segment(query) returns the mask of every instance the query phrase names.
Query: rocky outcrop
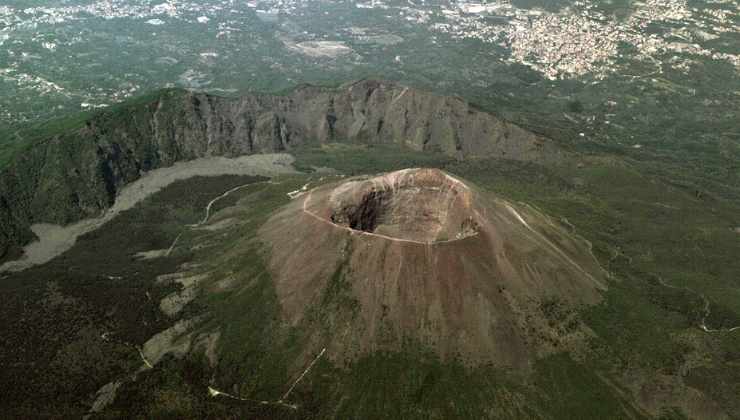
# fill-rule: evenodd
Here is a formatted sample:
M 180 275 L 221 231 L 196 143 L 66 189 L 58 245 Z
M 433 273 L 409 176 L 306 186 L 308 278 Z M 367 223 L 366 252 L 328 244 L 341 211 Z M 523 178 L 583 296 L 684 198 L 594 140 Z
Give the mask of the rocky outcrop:
M 227 98 L 179 90 L 169 90 L 104 111 L 69 129 L 41 138 L 32 144 L 0 173 L 0 262 L 17 245 L 31 240 L 30 224 L 41 222 L 64 224 L 98 214 L 112 204 L 121 187 L 139 178 L 142 173 L 180 161 L 211 155 L 234 156 L 257 153 L 283 151 L 308 143 L 344 142 L 401 145 L 418 151 L 433 151 L 463 158 L 473 156 L 489 156 L 546 163 L 559 161 L 564 155 L 553 142 L 475 108 L 459 98 L 440 96 L 387 82 L 361 81 L 334 89 L 302 85 L 285 96 L 249 95 L 239 98 Z
M 281 151 L 306 142 L 349 142 L 383 144 L 397 144 L 421 151 L 434 151 L 461 157 L 476 156 L 495 156 L 511 159 L 544 162 L 553 162 L 562 158 L 562 152 L 550 141 L 475 108 L 459 98 L 440 96 L 387 82 L 363 81 L 333 89 L 309 86 L 299 87 L 287 96 L 254 95 L 235 100 L 214 97 L 203 94 L 190 94 L 184 104 L 183 115 L 191 124 L 166 127 L 187 144 L 197 143 L 199 152 L 230 155 L 266 151 Z M 159 138 L 167 144 L 173 133 L 166 131 L 158 133 Z M 188 134 L 205 135 L 207 142 L 198 141 Z

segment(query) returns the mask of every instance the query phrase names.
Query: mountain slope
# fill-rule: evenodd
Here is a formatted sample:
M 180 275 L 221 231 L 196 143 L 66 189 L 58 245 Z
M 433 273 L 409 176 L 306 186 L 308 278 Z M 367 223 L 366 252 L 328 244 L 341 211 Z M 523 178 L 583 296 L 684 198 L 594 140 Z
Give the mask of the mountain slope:
M 714 419 L 738 417 L 736 351 L 740 335 L 728 329 L 740 323 L 732 296 L 737 270 L 738 235 L 694 197 L 626 172 L 624 168 L 590 163 L 547 168 L 529 163 L 488 159 L 457 161 L 390 147 L 334 146 L 297 154 L 299 166 L 342 167 L 335 175 L 322 171 L 263 179 L 238 177 L 194 178 L 173 184 L 79 240 L 66 254 L 45 264 L 0 275 L 4 302 L 2 319 L 8 330 L 0 352 L 5 368 L 0 405 L 9 416 L 28 419 L 41 415 L 82 418 L 93 406 L 103 410 L 92 418 L 459 418 L 681 418 Z M 508 368 L 505 357 L 488 364 L 479 359 L 455 357 L 454 346 L 471 355 L 469 344 L 434 328 L 418 331 L 413 326 L 420 307 L 434 308 L 435 291 L 452 311 L 430 310 L 428 319 L 455 322 L 457 296 L 469 296 L 465 274 L 492 264 L 487 255 L 479 226 L 469 222 L 466 194 L 430 183 L 415 183 L 426 199 L 409 208 L 414 188 L 365 200 L 367 187 L 386 184 L 362 182 L 332 202 L 316 200 L 326 191 L 347 183 L 343 175 L 371 174 L 415 167 L 439 168 L 469 186 L 478 196 L 503 198 L 532 227 L 584 268 L 589 267 L 586 247 L 555 239 L 588 237 L 598 261 L 614 277 L 596 305 L 589 305 L 594 287 L 535 235 L 530 237 L 513 212 L 482 200 L 489 219 L 508 222 L 498 235 L 512 244 L 502 260 L 533 269 L 526 287 L 515 288 L 517 276 L 488 278 L 477 285 L 505 283 L 521 297 L 545 298 L 542 305 L 529 307 L 535 356 L 528 369 Z M 324 288 L 304 288 L 310 265 L 293 279 L 282 275 L 281 259 L 271 251 L 269 233 L 278 226 L 286 227 L 280 254 L 329 264 Z M 319 295 L 303 313 L 283 306 L 290 287 Z M 434 255 L 458 255 L 468 270 L 433 270 Z M 339 227 L 308 216 L 295 219 L 281 217 L 307 197 L 310 210 Z M 345 337 L 369 337 L 379 351 L 354 352 Z M 325 254 L 325 239 L 334 236 L 353 245 L 335 248 L 349 257 Z M 503 326 L 514 317 L 509 301 L 493 308 Z M 372 326 L 373 312 L 384 321 L 373 328 L 352 328 L 343 338 L 347 320 Z M 434 244 L 430 246 L 382 243 L 380 235 Z M 698 227 L 711 229 L 702 250 L 691 240 Z M 400 255 L 431 276 L 395 265 Z M 486 324 L 464 317 L 463 330 Z M 509 360 L 530 359 L 532 353 L 508 353 Z M 347 225 L 374 232 L 346 234 Z M 367 275 L 383 261 L 383 275 Z M 398 296 L 411 305 L 389 303 Z M 303 318 L 295 326 L 290 322 L 295 313 Z M 297 266 L 286 257 L 288 273 Z M 646 248 L 655 259 L 642 260 Z M 492 297 L 484 292 L 479 307 Z M 405 289 L 381 286 L 405 283 Z M 522 258 L 527 242 L 533 251 Z M 562 290 L 560 299 L 546 299 Z M 315 230 L 323 236 L 303 235 Z
M 358 177 L 318 187 L 295 199 L 274 215 L 260 230 L 260 237 L 272 252 L 269 265 L 285 323 L 298 327 L 328 349 L 328 358 L 340 363 L 382 350 L 399 351 L 406 342 L 420 343 L 446 360 L 454 358 L 476 366 L 484 363 L 526 371 L 535 358 L 558 348 L 575 347 L 589 335 L 574 321 L 568 330 L 554 326 L 545 315 L 548 305 L 560 306 L 564 313 L 598 301 L 606 286 L 606 276 L 583 241 L 555 225 L 536 210 L 514 205 L 436 169 L 409 169 L 370 177 Z M 318 323 L 314 311 L 327 314 Z
M 30 145 L 0 172 L 0 260 L 9 258 L 19 245 L 28 242 L 32 236 L 28 229 L 31 224 L 42 222 L 64 224 L 97 214 L 111 205 L 121 187 L 139 178 L 144 172 L 185 160 L 214 155 L 230 156 L 287 150 L 307 143 L 356 142 L 375 144 L 397 144 L 416 150 L 440 152 L 454 157 L 491 156 L 544 163 L 560 161 L 565 155 L 554 143 L 489 114 L 479 111 L 459 98 L 439 96 L 426 92 L 378 81 L 361 81 L 333 89 L 309 86 L 298 87 L 285 96 L 248 95 L 235 99 L 177 90 L 169 90 L 119 106 L 79 122 L 75 127 L 44 137 Z

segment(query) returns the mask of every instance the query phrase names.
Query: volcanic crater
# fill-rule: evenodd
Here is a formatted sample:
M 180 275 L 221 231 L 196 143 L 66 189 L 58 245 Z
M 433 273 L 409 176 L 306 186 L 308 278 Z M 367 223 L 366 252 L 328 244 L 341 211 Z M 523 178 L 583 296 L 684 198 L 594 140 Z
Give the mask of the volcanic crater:
M 373 176 L 355 177 L 322 184 L 297 197 L 271 217 L 260 229 L 260 239 L 270 247 L 268 264 L 284 324 L 301 329 L 316 352 L 326 346 L 328 357 L 342 363 L 381 349 L 400 350 L 412 343 L 434 350 L 440 357 L 459 357 L 472 364 L 485 363 L 526 369 L 535 357 L 584 341 L 590 331 L 576 321 L 577 308 L 598 302 L 608 278 L 591 253 L 589 244 L 533 207 L 512 202 L 437 169 L 409 169 Z M 558 307 L 559 314 L 549 313 L 553 307 Z
M 472 194 L 468 187 L 460 181 L 437 169 L 409 169 L 379 176 L 365 180 L 351 181 L 334 190 L 329 200 L 329 220 L 336 225 L 389 238 L 421 243 L 449 242 L 466 238 L 477 234 L 479 226 L 476 214 L 472 207 Z

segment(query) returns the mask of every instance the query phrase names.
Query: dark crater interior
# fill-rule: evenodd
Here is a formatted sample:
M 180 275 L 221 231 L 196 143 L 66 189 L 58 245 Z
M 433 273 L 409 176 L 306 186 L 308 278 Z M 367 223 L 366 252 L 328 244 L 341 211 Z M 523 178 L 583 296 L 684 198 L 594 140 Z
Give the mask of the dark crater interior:
M 428 243 L 461 239 L 477 234 L 478 226 L 472 207 L 472 196 L 470 191 L 460 182 L 435 169 L 416 169 L 397 172 L 353 184 L 339 195 L 330 213 L 330 219 L 333 223 L 356 230 L 418 242 Z

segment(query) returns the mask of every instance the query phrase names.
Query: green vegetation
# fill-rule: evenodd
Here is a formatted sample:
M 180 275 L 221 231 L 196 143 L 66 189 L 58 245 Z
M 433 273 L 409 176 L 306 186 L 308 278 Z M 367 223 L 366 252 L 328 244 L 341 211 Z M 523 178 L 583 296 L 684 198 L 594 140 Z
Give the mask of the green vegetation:
M 725 329 L 740 325 L 740 234 L 740 101 L 737 68 L 728 62 L 694 54 L 667 51 L 643 61 L 634 47 L 623 43 L 613 65 L 619 72 L 605 76 L 550 81 L 527 66 L 508 62 L 508 49 L 474 39 L 457 39 L 378 10 L 358 9 L 351 4 L 321 3 L 274 24 L 243 7 L 227 17 L 247 30 L 221 34 L 221 12 L 213 12 L 211 25 L 190 25 L 196 15 L 155 27 L 140 19 L 69 19 L 67 24 L 21 25 L 3 45 L 0 60 L 7 60 L 0 83 L 0 172 L 10 170 L 9 178 L 46 171 L 39 200 L 29 196 L 30 184 L 0 190 L 0 216 L 21 226 L 0 225 L 0 242 L 30 240 L 31 214 L 44 214 L 51 221 L 65 222 L 97 213 L 115 197 L 110 184 L 93 177 L 98 151 L 90 138 L 77 135 L 94 125 L 97 140 L 114 142 L 121 131 L 134 145 L 138 163 L 118 167 L 127 182 L 143 171 L 184 157 L 154 150 L 148 116 L 156 99 L 181 95 L 182 89 L 156 90 L 171 83 L 195 89 L 232 88 L 213 92 L 232 96 L 243 90 L 283 93 L 304 81 L 330 87 L 354 79 L 377 77 L 464 98 L 526 128 L 548 136 L 581 157 L 557 167 L 493 159 L 458 160 L 443 156 L 385 146 L 334 144 L 296 149 L 297 167 L 309 174 L 267 184 L 245 177 L 196 178 L 173 185 L 80 240 L 74 248 L 48 264 L 19 273 L 0 275 L 0 322 L 4 327 L 0 348 L 0 408 L 6 417 L 81 417 L 98 389 L 113 379 L 124 379 L 142 366 L 135 347 L 177 321 L 162 315 L 157 302 L 177 287 L 155 284 L 156 275 L 178 271 L 185 262 L 208 262 L 201 268 L 215 273 L 207 292 L 185 308 L 182 317 L 206 315 L 195 333 L 219 332 L 218 354 L 221 361 L 214 369 L 201 351 L 182 359 L 168 358 L 133 381 L 125 381 L 103 418 L 510 418 L 685 418 L 681 389 L 693 387 L 735 418 L 740 412 L 740 330 L 707 333 L 698 328 Z M 420 166 L 441 168 L 502 196 L 531 204 L 591 242 L 594 254 L 613 278 L 601 302 L 574 315 L 594 332 L 585 350 L 548 356 L 535 363 L 530 376 L 483 367 L 470 368 L 455 360 L 438 360 L 414 342 L 399 353 L 376 353 L 339 367 L 322 358 L 288 399 L 299 409 L 207 396 L 208 385 L 251 399 L 277 400 L 313 353 L 306 351 L 308 341 L 329 339 L 339 316 L 352 316 L 352 301 L 346 299 L 343 266 L 338 267 L 326 295 L 314 305 L 316 320 L 324 325 L 322 337 L 306 337 L 299 326 L 284 326 L 257 230 L 275 209 L 287 202 L 286 193 L 320 176 L 316 170 L 327 166 L 349 176 Z M 220 201 L 212 211 L 233 212 L 244 223 L 223 231 L 189 231 L 182 226 L 200 220 L 204 204 L 223 191 L 251 180 L 256 184 Z M 354 53 L 331 60 L 304 56 L 286 48 L 284 41 L 344 40 Z M 597 11 L 626 20 L 635 9 L 632 0 L 592 1 Z M 736 55 L 739 38 L 729 32 L 699 45 Z M 513 0 L 514 6 L 563 12 L 573 1 Z M 83 100 L 107 105 L 134 92 L 153 92 L 101 111 L 77 113 Z M 167 248 L 181 232 L 181 242 L 170 257 L 150 260 L 135 259 L 136 252 Z M 65 90 L 45 92 L 15 82 L 33 76 L 60 84 Z M 635 394 L 648 393 L 663 405 L 662 411 L 648 413 L 636 408 Z M 697 29 L 690 25 L 652 22 L 646 34 Z M 557 325 L 572 315 L 560 313 L 557 302 L 545 302 L 542 308 Z M 689 0 L 690 9 L 726 9 L 733 6 Z M 45 6 L 49 2 L 12 0 L 6 4 L 15 7 Z M 19 256 L 19 248 L 0 249 L 0 262 Z M 387 45 L 372 37 L 392 34 L 401 39 Z M 77 174 L 74 159 L 91 165 L 88 173 Z M 70 185 L 93 185 L 87 197 Z M 236 286 L 220 289 L 216 281 L 231 278 Z M 40 41 L 57 42 L 58 51 L 45 50 Z M 489 16 L 491 22 L 508 22 L 507 17 Z M 7 208 L 18 205 L 19 211 L 8 217 Z M 349 35 L 358 28 L 368 35 Z M 54 154 L 42 148 L 54 143 Z
M 740 298 L 736 291 L 736 273 L 740 272 L 740 242 L 730 226 L 739 225 L 735 203 L 714 193 L 710 199 L 682 186 L 686 181 L 669 166 L 646 168 L 645 163 L 612 157 L 601 158 L 585 157 L 579 165 L 546 168 L 526 163 L 496 160 L 440 161 L 436 165 L 480 186 L 516 200 L 536 205 L 591 242 L 596 256 L 613 277 L 603 302 L 585 311 L 582 318 L 597 334 L 591 343 L 592 369 L 600 375 L 610 376 L 624 369 L 632 370 L 643 381 L 660 374 L 679 375 L 689 357 L 708 357 L 717 368 L 740 362 L 738 353 L 728 353 L 696 344 L 707 339 L 727 347 L 738 338 L 732 333 L 703 333 L 698 327 L 704 320 L 711 329 L 740 325 Z M 356 150 L 351 160 L 338 153 L 335 163 L 329 154 L 318 152 L 299 154 L 299 162 L 307 166 L 319 162 L 327 166 L 341 166 L 348 172 L 363 170 L 366 150 Z M 728 412 L 737 412 L 738 407 L 729 396 L 738 382 L 725 374 L 727 387 L 718 387 L 705 383 L 699 389 L 719 396 Z M 414 156 L 400 152 L 385 162 L 384 169 L 396 169 L 403 166 L 399 156 Z M 561 372 L 570 371 L 564 358 L 554 358 L 550 363 L 558 365 Z M 709 372 L 703 368 L 690 378 L 696 383 Z M 706 316 L 702 294 L 710 301 L 710 314 Z
M 545 417 L 560 419 L 591 419 L 596 418 L 603 419 L 642 418 L 641 413 L 620 397 L 619 392 L 611 385 L 599 377 L 599 371 L 591 366 L 585 366 L 574 361 L 567 355 L 561 354 L 540 360 L 535 367 L 536 371 L 534 381 L 538 389 L 533 397 L 538 402 Z
M 13 158 L 22 153 L 39 141 L 47 140 L 56 136 L 67 134 L 84 126 L 84 124 L 90 117 L 90 113 L 79 113 L 68 117 L 64 117 L 17 129 L 7 129 L 0 131 L 0 170 L 4 169 Z
M 576 231 L 594 244 L 594 250 L 605 268 L 621 277 L 638 270 L 642 282 L 657 282 L 649 276 L 659 276 L 668 284 L 700 291 L 724 306 L 730 305 L 740 321 L 740 297 L 727 292 L 735 285 L 735 273 L 740 272 L 740 262 L 735 258 L 740 252 L 736 234 L 730 227 L 740 225 L 733 202 L 717 198 L 697 198 L 696 192 L 680 187 L 682 179 L 674 176 L 671 185 L 665 184 L 665 176 L 656 176 L 645 170 L 643 163 L 626 161 L 618 158 L 584 158 L 578 168 L 571 164 L 559 167 L 545 168 L 535 164 L 492 159 L 477 159 L 460 161 L 391 148 L 338 146 L 336 152 L 329 152 L 333 147 L 297 151 L 298 163 L 304 167 L 319 166 L 336 167 L 344 173 L 367 173 L 370 167 L 385 171 L 415 166 L 438 167 L 460 176 L 478 185 L 515 200 L 534 204 L 556 218 L 563 218 L 575 227 Z
M 121 387 L 118 398 L 103 416 L 185 418 L 205 415 L 283 418 L 594 418 L 644 417 L 646 413 L 637 408 L 620 372 L 630 371 L 631 381 L 642 382 L 661 374 L 707 393 L 729 412 L 739 407 L 733 397 L 739 380 L 725 367 L 740 363 L 736 336 L 720 333 L 709 335 L 697 327 L 704 318 L 702 293 L 709 299 L 711 312 L 706 321 L 711 328 L 735 324 L 740 318 L 740 300 L 729 294 L 738 246 L 727 233 L 732 215 L 730 202 L 711 200 L 712 211 L 701 212 L 708 204 L 690 192 L 634 170 L 642 163 L 614 159 L 583 158 L 582 165 L 545 168 L 526 163 L 484 159 L 462 161 L 390 147 L 332 145 L 296 150 L 299 168 L 333 167 L 346 174 L 384 171 L 413 166 L 437 166 L 491 191 L 535 205 L 592 242 L 594 253 L 614 277 L 602 303 L 581 312 L 580 317 L 595 333 L 578 359 L 563 352 L 538 361 L 530 376 L 488 368 L 470 369 L 457 360 L 439 360 L 418 344 L 409 343 L 402 352 L 371 354 L 340 367 L 323 358 L 295 389 L 288 400 L 297 410 L 274 404 L 263 405 L 249 400 L 276 401 L 293 381 L 296 361 L 310 360 L 316 353 L 302 354 L 308 341 L 301 328 L 281 324 L 274 287 L 265 266 L 265 249 L 255 233 L 274 210 L 288 201 L 286 194 L 319 174 L 280 178 L 279 183 L 256 183 L 219 202 L 213 209 L 213 222 L 235 217 L 242 222 L 227 231 L 182 231 L 182 225 L 201 219 L 204 204 L 220 192 L 245 182 L 243 177 L 198 178 L 174 184 L 80 241 L 73 249 L 52 263 L 3 278 L 3 293 L 9 303 L 2 312 L 9 344 L 18 346 L 30 331 L 17 319 L 21 314 L 36 323 L 44 316 L 58 321 L 33 338 L 34 348 L 58 352 L 60 347 L 47 345 L 62 333 L 80 335 L 71 345 L 90 349 L 81 357 L 71 347 L 61 352 L 67 359 L 61 364 L 40 364 L 30 372 L 24 364 L 3 377 L 4 387 L 16 390 L 4 401 L 30 401 L 25 393 L 31 384 L 69 373 L 76 366 L 87 375 L 77 377 L 85 392 L 54 386 L 45 391 L 49 409 L 59 407 L 65 413 L 81 413 L 85 405 L 63 406 L 56 398 L 82 402 L 105 382 L 135 370 L 140 363 L 133 349 L 120 343 L 140 343 L 175 321 L 161 316 L 156 304 L 173 286 L 156 286 L 153 281 L 157 273 L 174 272 L 182 261 L 207 262 L 201 270 L 214 273 L 205 288 L 210 291 L 188 306 L 182 316 L 207 315 L 197 332 L 219 332 L 219 363 L 214 369 L 200 351 L 180 360 L 170 358 Z M 343 299 L 343 268 L 338 266 L 324 303 L 316 302 L 316 322 L 324 322 L 328 340 L 338 316 L 351 316 L 353 304 Z M 164 248 L 181 232 L 185 232 L 173 257 L 137 262 L 130 257 L 137 251 Z M 48 307 L 49 285 L 57 286 L 68 303 Z M 247 401 L 207 397 L 209 385 L 241 397 Z M 557 324 L 570 315 L 559 313 L 556 301 L 543 306 Z M 680 418 L 679 402 L 668 399 L 664 418 Z M 104 342 L 94 338 L 106 331 L 115 331 L 116 342 Z M 686 359 L 701 358 L 707 363 L 686 370 Z M 699 263 L 709 258 L 724 266 L 710 269 Z M 30 405 L 14 406 L 12 413 L 29 413 Z M 28 299 L 38 302 L 34 308 L 18 309 Z M 659 250 L 664 240 L 671 240 L 670 251 Z M 31 360 L 44 360 L 44 355 L 31 352 Z M 218 286 L 223 279 L 232 279 L 231 287 Z M 194 244 L 208 245 L 194 251 L 186 251 Z M 145 290 L 153 300 L 140 299 Z
M 100 125 L 111 131 L 115 126 L 104 127 L 112 123 L 116 125 L 124 125 L 136 119 L 138 114 L 147 109 L 144 105 L 154 102 L 160 98 L 170 98 L 185 91 L 178 89 L 162 89 L 137 96 L 127 101 L 96 112 L 81 112 L 66 116 L 47 120 L 34 124 L 28 124 L 12 129 L 8 128 L 0 129 L 0 170 L 4 169 L 13 158 L 27 151 L 32 147 L 41 142 L 57 138 L 63 138 L 72 141 L 77 131 L 90 124 Z
M 3 339 L 0 343 L 0 362 L 4 368 L 0 380 L 0 387 L 5 390 L 0 397 L 4 417 L 15 418 L 62 417 L 81 417 L 87 409 L 91 396 L 103 385 L 117 378 L 124 378 L 141 366 L 141 360 L 132 345 L 140 345 L 158 332 L 170 326 L 174 322 L 161 314 L 158 305 L 159 300 L 172 291 L 171 286 L 157 285 L 154 280 L 157 275 L 177 271 L 177 267 L 191 258 L 190 252 L 182 252 L 171 258 L 141 260 L 134 257 L 136 253 L 156 249 L 167 249 L 186 224 L 202 219 L 204 206 L 213 197 L 213 190 L 226 189 L 259 179 L 247 177 L 224 176 L 211 178 L 196 178 L 174 184 L 144 201 L 134 209 L 125 212 L 99 229 L 80 238 L 74 247 L 52 262 L 17 273 L 0 274 L 0 296 L 4 303 L 0 309 L 0 320 L 4 328 Z M 105 333 L 110 339 L 101 339 Z

